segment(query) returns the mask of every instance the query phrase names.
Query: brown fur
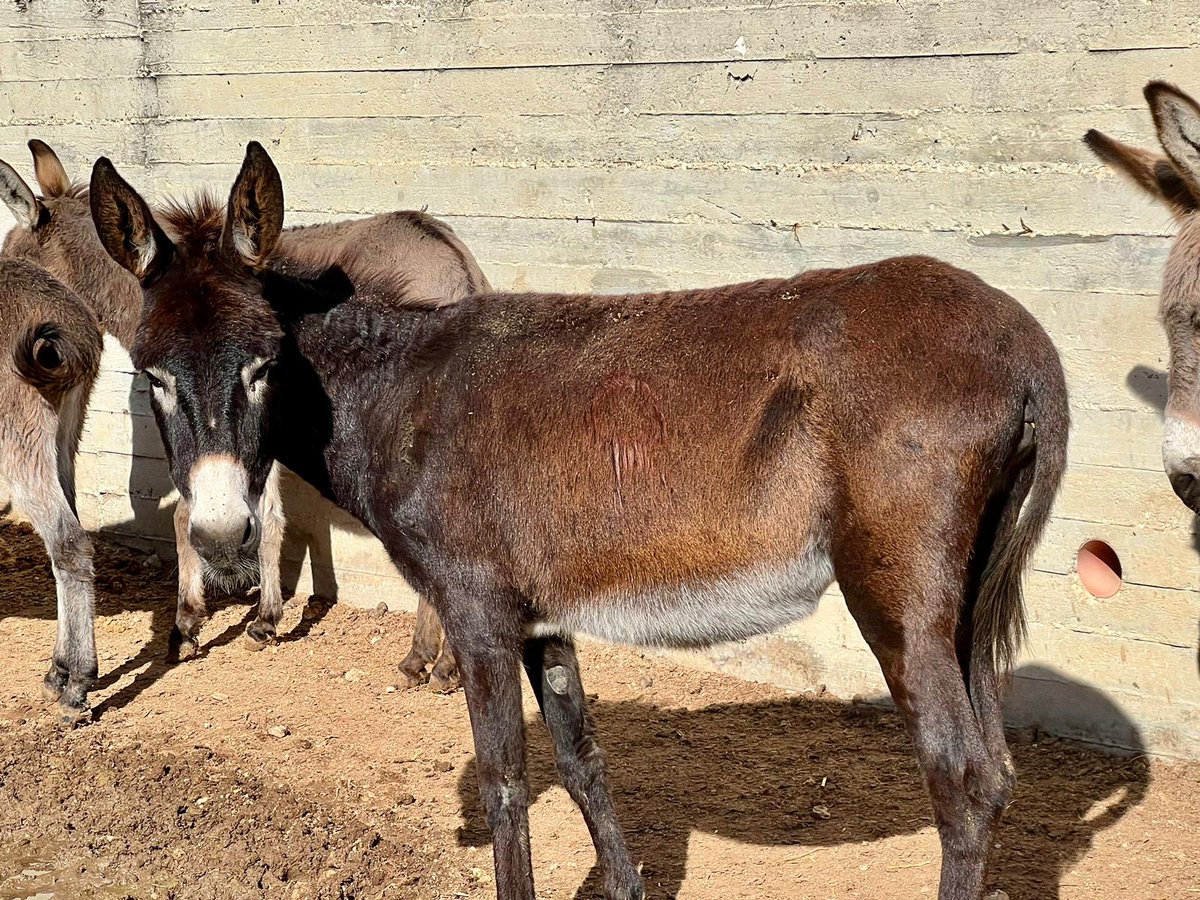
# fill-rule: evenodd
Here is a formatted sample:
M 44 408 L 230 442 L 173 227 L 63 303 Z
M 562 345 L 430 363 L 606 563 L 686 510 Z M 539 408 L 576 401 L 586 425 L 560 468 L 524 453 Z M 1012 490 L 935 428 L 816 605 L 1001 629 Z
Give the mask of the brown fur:
M 88 715 L 87 693 L 98 672 L 94 636 L 92 547 L 75 514 L 74 461 L 83 424 L 83 413 L 100 365 L 101 341 L 97 320 L 86 306 L 44 270 L 25 261 L 0 259 L 0 408 L 0 474 L 18 510 L 27 515 L 45 544 L 54 570 L 58 597 L 58 632 L 50 669 L 43 682 L 46 696 L 59 700 L 62 716 L 71 723 Z
M 625 296 L 489 295 L 436 310 L 388 303 L 306 278 L 255 272 L 247 253 L 222 236 L 201 259 L 154 246 L 172 264 L 144 288 L 146 306 L 134 358 L 185 372 L 189 405 L 229 396 L 246 362 L 272 353 L 270 417 L 227 413 L 224 426 L 257 491 L 269 451 L 356 516 L 382 540 L 399 569 L 437 609 L 460 664 L 476 745 L 480 786 L 493 835 L 497 893 L 502 900 L 533 898 L 519 667 L 524 666 L 550 731 L 564 784 L 582 810 L 595 844 L 607 898 L 627 900 L 644 896 L 611 803 L 602 754 L 593 739 L 571 634 L 658 645 L 696 646 L 758 634 L 806 614 L 834 575 L 910 729 L 943 842 L 940 900 L 979 900 L 991 839 L 1015 778 L 1003 736 L 999 686 L 1023 628 L 1021 578 L 1047 520 L 1066 464 L 1067 400 L 1062 364 L 1044 331 L 1013 299 L 943 262 L 919 256 L 704 290 Z M 102 159 L 92 177 L 92 200 L 110 207 L 105 220 L 129 223 L 105 238 L 110 248 L 156 240 L 144 200 Z M 262 211 L 283 202 L 264 150 L 252 144 L 230 196 L 253 190 Z M 196 431 L 178 415 L 165 424 L 182 447 Z M 241 335 L 214 351 L 209 334 Z
M 358 282 L 387 286 L 376 292 L 383 302 L 432 307 L 450 304 L 490 287 L 476 260 L 450 227 L 419 211 L 398 211 L 356 220 L 286 229 L 270 264 L 317 274 L 334 266 Z M 72 183 L 54 151 L 42 141 L 32 140 L 30 145 L 42 198 L 32 198 L 34 227 L 16 227 L 9 232 L 0 255 L 29 259 L 45 267 L 89 302 L 105 328 L 127 349 L 132 349 L 143 300 L 139 283 L 100 244 L 91 215 L 87 183 Z M 203 191 L 184 201 L 169 199 L 158 210 L 159 221 L 175 243 L 195 254 L 204 253 L 206 242 L 219 240 L 225 223 L 225 204 Z M 411 684 L 424 683 L 427 669 L 437 660 L 433 687 L 451 691 L 458 682 L 453 656 L 445 645 L 436 615 L 423 600 L 419 602 L 423 627 L 401 669 Z M 206 614 L 199 560 L 185 540 L 177 543 L 180 560 L 179 621 L 171 642 L 171 658 L 196 652 L 196 643 L 190 639 Z M 259 565 L 262 581 L 278 583 L 279 556 L 271 550 L 281 537 L 264 525 L 264 546 Z M 273 632 L 271 591 L 264 590 L 266 620 L 254 623 L 262 634 Z M 275 530 L 283 529 L 282 511 L 267 509 L 264 514 Z M 186 500 L 176 518 L 176 534 L 187 535 Z

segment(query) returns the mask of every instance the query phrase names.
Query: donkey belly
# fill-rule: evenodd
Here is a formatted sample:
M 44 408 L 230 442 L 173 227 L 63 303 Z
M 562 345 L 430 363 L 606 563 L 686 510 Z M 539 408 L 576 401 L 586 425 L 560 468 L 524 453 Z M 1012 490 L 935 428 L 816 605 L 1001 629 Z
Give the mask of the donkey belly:
M 762 563 L 719 577 L 661 586 L 639 592 L 601 595 L 576 600 L 529 624 L 527 631 L 533 637 L 582 633 L 612 642 L 663 647 L 696 647 L 738 640 L 765 633 L 813 613 L 821 595 L 833 580 L 833 565 L 827 550 L 812 548 L 790 562 Z

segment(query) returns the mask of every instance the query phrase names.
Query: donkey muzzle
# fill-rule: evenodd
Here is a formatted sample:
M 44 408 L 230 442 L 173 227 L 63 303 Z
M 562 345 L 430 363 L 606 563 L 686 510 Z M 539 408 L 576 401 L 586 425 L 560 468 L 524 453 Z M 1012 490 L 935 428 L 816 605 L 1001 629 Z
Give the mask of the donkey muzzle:
M 245 467 L 232 457 L 224 455 L 210 455 L 201 458 L 193 467 L 190 474 L 190 508 L 189 541 L 203 560 L 218 570 L 237 568 L 241 560 L 253 554 L 257 548 L 261 532 L 261 524 L 248 497 L 248 477 Z

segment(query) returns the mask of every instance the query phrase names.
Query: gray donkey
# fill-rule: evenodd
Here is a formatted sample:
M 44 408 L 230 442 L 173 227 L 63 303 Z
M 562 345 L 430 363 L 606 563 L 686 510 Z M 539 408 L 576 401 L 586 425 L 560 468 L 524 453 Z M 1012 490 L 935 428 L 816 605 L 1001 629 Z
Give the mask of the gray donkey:
M 34 260 L 71 287 L 92 306 L 103 325 L 128 351 L 132 346 L 143 305 L 139 282 L 111 259 L 100 243 L 90 214 L 87 186 L 72 181 L 54 151 L 42 141 L 29 141 L 41 197 L 36 197 L 12 167 L 0 160 L 0 195 L 17 219 L 17 227 L 8 234 L 0 254 Z M 363 277 L 390 279 L 406 296 L 426 298 L 434 305 L 452 304 L 469 295 L 492 289 L 474 257 L 449 226 L 421 212 L 398 211 L 350 221 L 291 228 L 282 235 L 282 257 L 294 265 L 336 267 L 352 279 Z M 246 632 L 256 646 L 272 640 L 283 608 L 279 571 L 284 524 L 275 468 L 241 543 L 236 570 L 244 574 L 259 573 L 260 599 L 257 617 Z M 169 644 L 169 660 L 180 661 L 198 652 L 200 627 L 206 615 L 205 578 L 231 586 L 229 577 L 206 565 L 191 543 L 211 523 L 195 521 L 188 485 L 178 485 L 182 494 L 174 515 L 179 565 L 179 589 L 176 622 Z M 431 607 L 421 599 L 417 612 L 417 626 L 411 651 L 400 667 L 411 687 L 426 681 L 436 690 L 451 690 L 459 683 L 454 657 L 444 642 L 440 622 Z
M 49 670 L 42 685 L 48 699 L 57 700 L 64 722 L 73 723 L 88 717 L 87 692 L 96 678 L 98 665 L 95 646 L 92 545 L 75 511 L 74 464 L 88 399 L 98 372 L 102 345 L 97 319 L 84 303 L 43 269 L 26 261 L 0 259 L 0 482 L 4 482 L 13 505 L 28 517 L 48 550 L 56 583 L 57 603 L 57 636 Z

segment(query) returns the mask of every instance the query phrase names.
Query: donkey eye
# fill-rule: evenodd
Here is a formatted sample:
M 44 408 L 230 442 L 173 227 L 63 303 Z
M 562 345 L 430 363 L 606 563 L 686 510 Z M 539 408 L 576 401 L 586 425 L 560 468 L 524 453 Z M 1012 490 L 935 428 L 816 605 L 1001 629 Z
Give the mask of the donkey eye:
M 272 359 L 265 362 L 258 367 L 251 375 L 249 379 L 249 384 L 253 385 L 261 381 L 267 377 L 270 371 L 275 366 L 275 360 Z
M 161 390 L 165 390 L 165 385 L 163 381 L 147 370 L 143 370 L 143 374 L 151 387 Z

